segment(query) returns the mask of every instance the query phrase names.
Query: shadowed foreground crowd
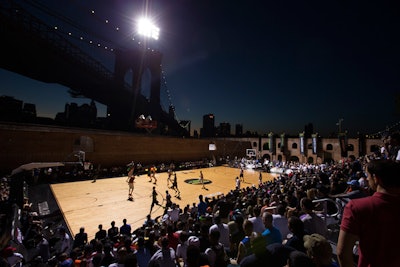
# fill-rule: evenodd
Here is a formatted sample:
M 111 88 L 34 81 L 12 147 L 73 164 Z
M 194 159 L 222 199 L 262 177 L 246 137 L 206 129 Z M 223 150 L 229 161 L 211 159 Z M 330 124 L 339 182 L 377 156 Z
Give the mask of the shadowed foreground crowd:
M 232 190 L 226 194 L 217 198 L 207 199 L 200 195 L 197 203 L 188 204 L 182 209 L 175 203 L 167 203 L 164 214 L 159 218 L 152 218 L 148 215 L 141 228 L 132 230 L 126 218 L 118 227 L 114 221 L 105 229 L 101 224 L 93 240 L 88 240 L 83 226 L 72 240 L 65 228 L 59 228 L 56 242 L 49 240 L 43 233 L 40 222 L 30 221 L 31 226 L 36 228 L 33 238 L 34 253 L 28 261 L 11 246 L 2 249 L 2 266 L 53 266 L 68 267 L 72 266 L 147 267 L 173 267 L 178 266 L 197 267 L 201 266 L 222 267 L 230 265 L 251 266 L 287 266 L 291 267 L 308 266 L 324 267 L 335 266 L 400 266 L 400 255 L 391 241 L 400 240 L 400 232 L 397 227 L 400 223 L 400 164 L 398 160 L 399 145 L 394 143 L 385 151 L 357 159 L 353 155 L 334 164 L 323 165 L 303 164 L 292 164 L 296 168 L 292 173 L 281 175 L 274 180 L 254 186 Z M 25 207 L 23 212 L 30 214 L 30 207 Z M 333 201 L 317 201 L 323 199 L 328 199 Z

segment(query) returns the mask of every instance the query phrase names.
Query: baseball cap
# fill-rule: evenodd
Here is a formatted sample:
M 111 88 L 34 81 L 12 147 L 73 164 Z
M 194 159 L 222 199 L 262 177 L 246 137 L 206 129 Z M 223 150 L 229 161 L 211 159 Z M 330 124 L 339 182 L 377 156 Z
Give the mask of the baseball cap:
M 347 183 L 347 184 L 355 187 L 360 187 L 360 185 L 358 181 L 356 180 L 352 180 L 348 182 Z
M 10 257 L 16 250 L 17 249 L 11 246 L 9 246 L 5 248 L 2 251 L 3 258 L 4 257 Z
M 199 247 L 200 245 L 200 241 L 198 237 L 196 236 L 190 236 L 187 241 L 188 243 L 188 245 L 193 245 Z

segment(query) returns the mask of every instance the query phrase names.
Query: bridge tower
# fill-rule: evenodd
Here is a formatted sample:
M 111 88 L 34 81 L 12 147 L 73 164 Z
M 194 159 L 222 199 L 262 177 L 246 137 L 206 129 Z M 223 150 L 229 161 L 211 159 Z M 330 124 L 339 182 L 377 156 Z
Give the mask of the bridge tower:
M 161 116 L 162 109 L 160 101 L 161 75 L 161 65 L 162 55 L 159 51 L 135 49 L 133 50 L 124 51 L 118 50 L 116 53 L 114 73 L 115 83 L 117 87 L 117 90 L 125 90 L 129 89 L 130 93 L 130 99 L 126 101 L 130 104 L 129 111 L 119 103 L 115 103 L 109 107 L 111 114 L 111 121 L 114 126 L 123 125 L 128 121 L 130 130 L 134 127 L 134 122 L 137 117 L 142 114 L 146 116 L 150 115 L 154 120 L 159 121 Z M 146 70 L 149 70 L 151 76 L 150 91 L 150 98 L 146 99 L 141 92 L 142 82 L 142 77 Z M 131 88 L 127 88 L 128 86 L 125 82 L 125 76 L 130 69 L 132 72 Z

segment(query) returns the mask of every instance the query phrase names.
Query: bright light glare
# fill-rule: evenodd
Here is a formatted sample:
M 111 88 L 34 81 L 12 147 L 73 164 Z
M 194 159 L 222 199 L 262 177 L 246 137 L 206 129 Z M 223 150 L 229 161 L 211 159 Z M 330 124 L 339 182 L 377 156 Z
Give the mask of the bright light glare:
M 148 18 L 143 18 L 138 21 L 138 33 L 147 37 L 150 37 L 158 41 L 160 29 L 153 24 Z

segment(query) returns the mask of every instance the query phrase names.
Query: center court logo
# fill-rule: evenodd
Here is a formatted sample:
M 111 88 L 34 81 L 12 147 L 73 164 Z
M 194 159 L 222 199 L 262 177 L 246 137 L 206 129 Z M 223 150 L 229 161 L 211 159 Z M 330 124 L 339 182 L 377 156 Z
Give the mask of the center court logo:
M 184 182 L 189 184 L 196 185 L 201 185 L 200 178 L 190 178 L 192 179 L 188 179 L 184 180 Z M 204 184 L 208 184 L 212 183 L 211 180 L 205 179 L 203 181 Z

